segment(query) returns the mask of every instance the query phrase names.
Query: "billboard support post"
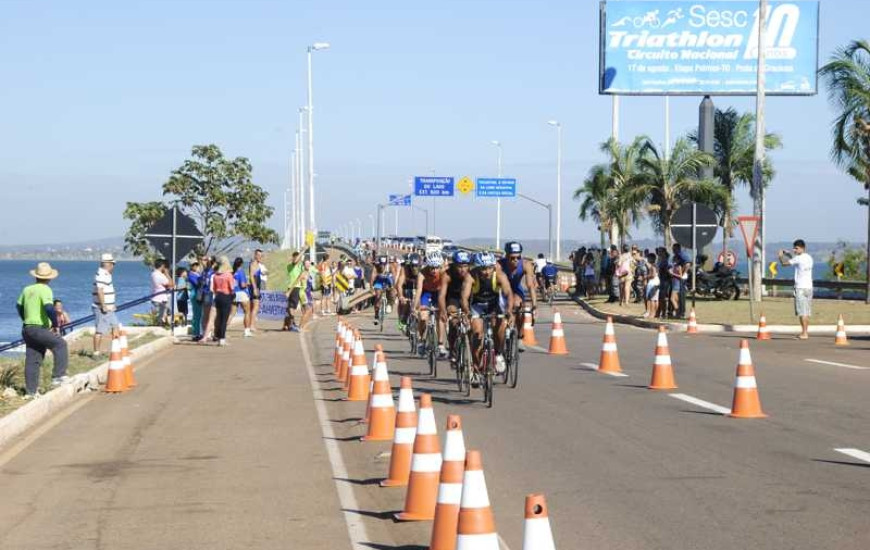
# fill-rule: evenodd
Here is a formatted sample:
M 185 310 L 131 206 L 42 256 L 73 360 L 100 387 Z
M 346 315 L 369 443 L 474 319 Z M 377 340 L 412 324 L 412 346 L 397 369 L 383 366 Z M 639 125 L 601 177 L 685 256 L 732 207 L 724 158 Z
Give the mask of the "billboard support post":
M 699 113 L 698 148 L 699 150 L 710 154 L 714 154 L 714 134 L 715 106 L 710 96 L 706 94 L 700 104 Z M 701 168 L 699 176 L 708 179 L 714 177 L 714 170 L 712 166 Z
M 753 215 L 758 218 L 759 229 L 756 234 L 752 258 L 752 266 L 751 277 L 753 281 L 751 301 L 761 301 L 761 284 L 763 273 L 762 269 L 764 241 L 764 201 L 763 168 L 765 157 L 764 139 L 765 131 L 765 88 L 766 82 L 765 65 L 767 41 L 766 43 L 767 0 L 759 0 L 758 25 L 757 78 L 756 103 L 756 126 L 752 189 L 753 207 Z

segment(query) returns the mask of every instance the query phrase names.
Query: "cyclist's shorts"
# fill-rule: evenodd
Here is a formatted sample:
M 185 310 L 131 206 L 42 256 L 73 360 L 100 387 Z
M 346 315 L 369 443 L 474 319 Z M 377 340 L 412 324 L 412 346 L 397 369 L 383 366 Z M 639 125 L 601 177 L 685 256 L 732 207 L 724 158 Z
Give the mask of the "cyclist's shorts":
M 402 290 L 403 294 L 403 295 L 406 299 L 411 300 L 414 298 L 415 290 L 416 290 L 415 285 L 413 286 L 404 286 Z
M 526 300 L 526 296 L 525 289 L 521 286 L 517 288 L 512 288 L 512 291 L 515 296 L 519 296 L 521 300 L 525 301 Z
M 502 301 L 502 299 L 485 302 L 472 302 L 470 305 L 472 316 L 472 318 L 479 318 L 483 315 L 502 314 L 504 310 Z
M 556 285 L 556 277 L 548 277 L 544 276 L 544 282 L 545 288 L 549 288 Z
M 461 297 L 447 295 L 446 300 L 446 304 L 448 308 L 453 307 L 457 309 L 461 309 Z
M 420 299 L 420 306 L 425 308 L 426 307 L 433 306 L 437 305 L 437 299 L 434 292 L 424 291 L 423 290 L 421 294 Z
M 373 285 L 373 289 L 378 290 L 386 289 L 392 287 L 392 279 L 388 276 L 379 276 L 374 280 Z

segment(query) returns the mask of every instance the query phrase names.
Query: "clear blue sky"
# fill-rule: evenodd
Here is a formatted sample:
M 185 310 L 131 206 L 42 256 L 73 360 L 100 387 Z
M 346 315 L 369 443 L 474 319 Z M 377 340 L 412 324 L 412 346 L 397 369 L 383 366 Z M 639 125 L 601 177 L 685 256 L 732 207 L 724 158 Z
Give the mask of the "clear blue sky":
M 569 196 L 593 163 L 603 160 L 596 148 L 610 133 L 610 99 L 597 94 L 598 1 L 318 1 L 18 1 L 2 0 L 0 26 L 2 131 L 0 135 L 0 181 L 6 209 L 0 220 L 0 244 L 59 242 L 121 235 L 126 228 L 121 216 L 125 201 L 157 200 L 162 182 L 188 156 L 191 144 L 217 143 L 227 155 L 251 157 L 257 182 L 269 190 L 278 211 L 272 225 L 281 230 L 281 195 L 289 180 L 289 162 L 298 107 L 305 102 L 305 48 L 314 41 L 330 41 L 333 49 L 315 54 L 315 117 L 320 226 L 335 227 L 349 217 L 360 217 L 369 233 L 368 215 L 388 193 L 402 192 L 413 174 L 494 176 L 497 153 L 490 140 L 503 141 L 505 174 L 520 178 L 521 191 L 549 202 L 555 200 L 555 130 L 545 122 L 553 117 L 564 123 L 564 238 L 595 239 L 594 226 L 576 221 L 577 204 Z M 782 135 L 785 147 L 774 155 L 778 174 L 769 193 L 769 239 L 864 240 L 866 215 L 854 202 L 863 190 L 828 162 L 831 112 L 823 89 L 818 97 L 769 99 L 768 128 Z M 851 0 L 822 1 L 820 58 L 823 63 L 836 46 L 865 35 L 870 3 Z M 454 237 L 494 235 L 495 203 L 458 198 L 438 201 L 437 232 Z M 642 132 L 663 140 L 663 99 L 625 98 L 621 133 L 625 138 Z M 505 201 L 505 237 L 546 237 L 545 213 L 526 204 Z M 696 126 L 699 97 L 672 100 L 672 128 L 675 136 Z M 717 107 L 753 108 L 750 99 L 718 98 Z M 403 211 L 399 230 L 410 233 L 410 215 Z M 739 205 L 744 213 L 751 205 L 743 193 Z M 646 223 L 636 235 L 652 235 Z M 418 214 L 416 233 L 424 229 Z

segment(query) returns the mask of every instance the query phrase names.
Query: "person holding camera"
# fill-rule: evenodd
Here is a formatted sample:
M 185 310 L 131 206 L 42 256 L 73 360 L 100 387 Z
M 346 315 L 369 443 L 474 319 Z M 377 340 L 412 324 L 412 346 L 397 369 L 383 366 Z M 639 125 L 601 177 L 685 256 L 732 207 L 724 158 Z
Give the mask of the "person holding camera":
M 804 340 L 809 339 L 808 329 L 812 306 L 813 290 L 813 258 L 806 251 L 806 245 L 804 240 L 798 239 L 793 242 L 793 253 L 783 250 L 779 251 L 779 260 L 782 266 L 794 266 L 794 291 L 795 313 L 799 318 L 801 327 L 801 332 L 797 339 Z

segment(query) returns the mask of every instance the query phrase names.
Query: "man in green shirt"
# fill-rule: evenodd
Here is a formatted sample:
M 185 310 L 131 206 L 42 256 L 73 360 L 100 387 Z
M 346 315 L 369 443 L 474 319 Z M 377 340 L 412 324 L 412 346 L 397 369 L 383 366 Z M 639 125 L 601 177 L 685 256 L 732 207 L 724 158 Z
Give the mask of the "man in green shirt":
M 66 341 L 51 329 L 57 326 L 54 305 L 54 298 L 49 282 L 58 276 L 58 271 L 54 269 L 45 261 L 29 272 L 35 279 L 35 283 L 24 288 L 17 302 L 18 313 L 23 323 L 22 333 L 26 348 L 25 363 L 25 384 L 27 394 L 25 398 L 30 399 L 38 396 L 40 370 L 46 350 L 51 350 L 54 360 L 52 386 L 59 386 L 67 381 L 68 350 Z
M 287 266 L 288 278 L 288 285 L 286 293 L 288 300 L 284 327 L 291 332 L 299 332 L 299 328 L 295 322 L 293 314 L 300 304 L 301 298 L 304 298 L 304 289 L 300 289 L 301 277 L 303 270 L 303 263 L 307 247 L 299 251 L 293 253 L 290 262 Z

